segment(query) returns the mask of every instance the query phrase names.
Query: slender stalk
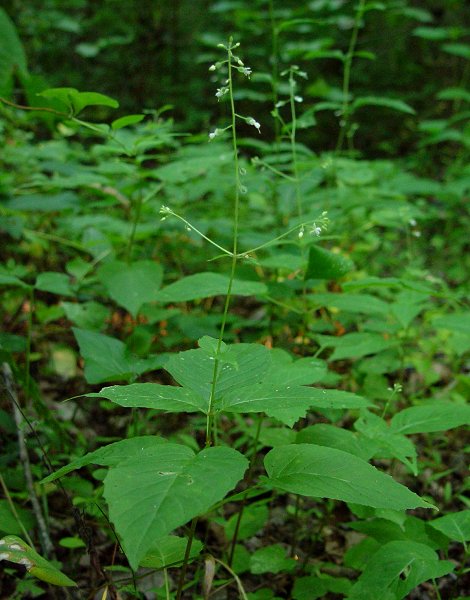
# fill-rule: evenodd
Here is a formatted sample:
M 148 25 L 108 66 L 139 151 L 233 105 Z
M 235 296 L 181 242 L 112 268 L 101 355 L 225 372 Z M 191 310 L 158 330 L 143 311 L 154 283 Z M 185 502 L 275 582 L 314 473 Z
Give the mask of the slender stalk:
M 6 499 L 8 503 L 10 509 L 21 529 L 25 539 L 29 545 L 33 548 L 35 547 L 34 544 L 21 519 L 12 500 L 5 482 L 0 472 L 0 485 L 4 493 Z
M 302 214 L 299 181 L 299 175 L 296 144 L 296 131 L 297 125 L 296 118 L 295 95 L 295 91 L 296 83 L 294 75 L 294 69 L 292 66 L 289 71 L 289 83 L 290 97 L 291 123 L 290 138 L 292 158 L 292 163 L 294 175 L 295 187 L 295 195 L 297 211 L 299 218 Z
M 126 250 L 126 260 L 127 264 L 130 264 L 132 259 L 132 251 L 135 239 L 136 232 L 138 224 L 140 220 L 141 213 L 143 202 L 142 192 L 139 192 L 135 208 L 131 231 L 129 238 L 128 243 Z
M 206 446 L 210 446 L 212 442 L 212 434 L 214 423 L 214 406 L 216 394 L 216 387 L 220 363 L 218 356 L 222 345 L 231 298 L 233 283 L 237 264 L 238 254 L 238 238 L 239 216 L 240 192 L 241 185 L 238 153 L 236 123 L 236 115 L 233 91 L 232 44 L 232 38 L 230 38 L 227 50 L 228 62 L 228 92 L 230 101 L 234 175 L 235 190 L 233 216 L 233 241 L 231 267 L 228 286 L 226 294 L 221 325 L 218 340 L 216 352 L 217 354 L 214 364 L 206 427 Z
M 237 540 L 247 498 L 248 492 L 246 491 L 244 496 L 238 513 L 237 520 L 231 543 L 231 547 L 228 561 L 228 565 L 232 566 Z M 253 445 L 252 453 L 250 459 L 250 464 L 248 472 L 246 476 L 246 481 L 248 486 L 250 485 L 253 477 L 254 465 L 256 458 L 258 447 L 260 433 L 263 419 L 259 414 L 257 428 Z
M 353 29 L 350 40 L 348 51 L 345 57 L 344 66 L 342 92 L 342 107 L 340 117 L 340 130 L 336 147 L 336 152 L 338 152 L 342 149 L 345 137 L 348 133 L 349 129 L 349 120 L 350 116 L 349 111 L 349 97 L 351 70 L 352 64 L 357 42 L 359 29 L 364 12 L 365 4 L 365 0 L 360 0 L 358 6 L 355 17 Z
M 176 600 L 180 600 L 183 590 L 184 583 L 186 575 L 192 544 L 194 538 L 196 526 L 198 521 L 197 517 L 192 519 L 190 531 L 183 561 L 178 582 L 178 586 L 176 594 Z

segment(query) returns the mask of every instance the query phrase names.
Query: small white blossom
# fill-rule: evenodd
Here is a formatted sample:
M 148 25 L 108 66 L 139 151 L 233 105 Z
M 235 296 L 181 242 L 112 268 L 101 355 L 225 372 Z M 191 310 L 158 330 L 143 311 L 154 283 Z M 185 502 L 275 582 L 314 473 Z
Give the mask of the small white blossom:
M 258 130 L 258 133 L 260 133 L 260 123 L 255 120 L 254 118 L 250 117 L 249 117 L 246 122 L 250 125 L 254 127 Z
M 220 133 L 220 130 L 216 128 L 214 131 L 209 133 L 209 139 L 210 141 L 217 137 Z
M 248 67 L 244 67 L 240 69 L 240 71 L 241 73 L 249 78 L 250 77 L 252 73 L 252 69 Z
M 228 93 L 229 89 L 226 87 L 221 87 L 223 88 L 218 88 L 216 93 L 215 96 L 219 99 L 221 98 Z
M 303 101 L 303 97 L 296 95 L 294 98 L 295 101 L 299 103 L 302 103 Z
M 417 230 L 416 230 L 412 232 L 412 235 L 417 238 L 421 237 L 421 232 Z
M 209 67 L 209 71 L 213 72 L 214 71 L 215 71 L 217 67 L 215 66 L 217 65 L 213 64 Z
M 303 225 L 299 231 L 298 236 L 299 239 L 303 238 L 304 234 L 304 228 Z
M 314 223 L 312 228 L 310 232 L 313 235 L 317 236 L 317 237 L 321 235 L 322 230 L 323 229 L 315 224 L 317 223 Z
M 416 226 L 417 223 L 415 219 L 413 218 L 412 217 L 409 221 L 409 223 L 412 227 Z

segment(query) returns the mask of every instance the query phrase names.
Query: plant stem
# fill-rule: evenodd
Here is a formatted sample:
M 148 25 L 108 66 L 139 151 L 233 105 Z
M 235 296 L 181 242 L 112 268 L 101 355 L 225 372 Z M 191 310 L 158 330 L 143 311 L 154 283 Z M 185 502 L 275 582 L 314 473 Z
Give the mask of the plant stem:
M 336 147 L 336 153 L 342 149 L 345 137 L 348 133 L 349 127 L 349 98 L 350 80 L 352 63 L 358 38 L 358 34 L 365 7 L 365 0 L 360 0 L 356 13 L 354 23 L 348 50 L 344 60 L 344 66 L 342 92 L 342 107 L 340 117 L 340 130 Z
M 180 600 L 182 595 L 185 578 L 189 561 L 190 554 L 193 540 L 198 519 L 196 516 L 192 521 L 184 556 L 183 562 L 180 573 L 176 595 L 176 600 Z
M 292 168 L 294 172 L 295 202 L 297 209 L 297 213 L 300 218 L 302 215 L 302 208 L 300 198 L 299 173 L 299 168 L 297 162 L 297 147 L 295 139 L 297 131 L 297 115 L 295 109 L 295 91 L 296 83 L 294 75 L 294 67 L 289 68 L 289 95 L 291 119 L 290 140 L 292 156 Z
M 239 215 L 240 190 L 241 186 L 238 153 L 236 125 L 236 115 L 233 91 L 232 50 L 232 39 L 231 37 L 227 48 L 228 62 L 228 84 L 231 113 L 231 122 L 235 189 L 233 219 L 233 238 L 232 255 L 230 275 L 225 300 L 222 319 L 216 351 L 217 355 L 214 364 L 206 427 L 206 446 L 210 446 L 212 442 L 214 417 L 214 406 L 219 366 L 218 356 L 222 345 L 228 313 L 238 256 L 238 237 Z
M 249 487 L 253 478 L 254 463 L 255 463 L 258 447 L 260 433 L 263 419 L 259 414 L 257 428 L 253 445 L 252 453 L 250 459 L 250 464 L 248 472 L 246 476 L 246 482 Z M 228 565 L 231 566 L 233 561 L 235 549 L 245 506 L 248 493 L 247 491 L 244 496 L 238 513 L 237 520 L 231 543 L 231 547 L 228 561 Z

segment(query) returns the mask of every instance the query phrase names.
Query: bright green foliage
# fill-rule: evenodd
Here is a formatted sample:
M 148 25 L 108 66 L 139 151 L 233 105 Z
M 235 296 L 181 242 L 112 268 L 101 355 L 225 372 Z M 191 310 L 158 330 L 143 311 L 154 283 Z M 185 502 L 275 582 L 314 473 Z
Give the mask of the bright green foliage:
M 5 560 L 25 566 L 27 571 L 39 579 L 53 585 L 69 587 L 75 587 L 77 584 L 64 574 L 51 563 L 42 557 L 32 548 L 20 538 L 13 535 L 8 535 L 0 540 L 0 560 Z
M 73 115 L 80 113 L 85 108 L 89 106 L 107 106 L 113 108 L 118 108 L 119 104 L 117 101 L 103 94 L 95 92 L 80 92 L 73 88 L 63 87 L 65 88 L 52 88 L 42 91 L 38 95 L 44 98 L 56 100 L 70 110 Z
M 152 546 L 154 540 L 164 536 L 193 518 L 207 512 L 213 504 L 222 499 L 241 479 L 248 465 L 248 461 L 238 452 L 229 448 L 219 447 L 206 449 L 197 454 L 185 446 L 168 443 L 158 447 L 155 452 L 146 452 L 144 461 L 141 456 L 131 456 L 111 469 L 105 479 L 104 494 L 109 506 L 111 518 L 123 540 L 123 546 L 131 567 L 136 568 Z
M 160 569 L 177 565 L 183 561 L 188 539 L 176 536 L 165 536 L 155 542 L 147 552 L 145 556 L 140 562 L 141 567 L 156 569 Z M 199 541 L 195 540 L 192 545 L 190 559 L 196 558 L 203 548 L 203 544 Z
M 406 597 L 409 592 L 415 588 L 422 582 L 432 578 L 438 578 L 453 571 L 455 565 L 450 561 L 441 561 L 433 550 L 426 545 L 410 541 L 391 541 L 383 546 L 371 557 L 357 582 L 352 588 L 347 600 L 374 600 L 379 597 L 394 600 L 400 600 Z
M 311 444 L 302 443 L 275 448 L 268 453 L 265 459 L 265 465 L 271 485 L 279 489 L 307 496 L 331 498 L 378 508 L 390 508 L 398 510 L 420 507 L 432 508 L 430 504 L 422 500 L 415 494 L 361 459 L 344 451 Z
M 102 266 L 99 272 L 99 278 L 106 288 L 111 298 L 119 305 L 126 309 L 135 317 L 144 303 L 150 302 L 156 299 L 163 277 L 163 271 L 160 265 L 151 261 L 139 261 L 128 264 L 118 261 L 111 261 Z

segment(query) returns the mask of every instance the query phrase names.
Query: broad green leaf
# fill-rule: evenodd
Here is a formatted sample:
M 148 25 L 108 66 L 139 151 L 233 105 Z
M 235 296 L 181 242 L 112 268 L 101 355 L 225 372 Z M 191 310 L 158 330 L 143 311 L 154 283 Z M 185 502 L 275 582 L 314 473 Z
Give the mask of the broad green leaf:
M 114 386 L 104 388 L 98 393 L 89 393 L 86 397 L 101 397 L 106 398 L 119 405 L 124 407 L 141 408 L 148 408 L 171 412 L 201 412 L 207 415 L 208 405 L 208 397 L 202 397 L 190 389 L 154 383 L 136 383 L 128 385 Z
M 119 104 L 117 101 L 105 95 L 95 92 L 79 92 L 76 88 L 61 87 L 59 88 L 49 88 L 37 94 L 42 97 L 59 101 L 72 111 L 73 114 L 78 114 L 85 108 L 89 106 L 107 106 L 113 108 L 118 108 Z
M 157 294 L 157 300 L 164 303 L 173 302 L 182 302 L 195 300 L 220 295 L 226 295 L 228 288 L 229 280 L 228 276 L 216 273 L 206 272 L 187 276 L 170 285 L 163 287 Z M 265 284 L 254 281 L 248 281 L 234 280 L 232 290 L 233 295 L 247 296 L 267 294 L 267 288 Z
M 165 439 L 157 436 L 140 436 L 132 438 L 126 439 L 102 447 L 92 452 L 90 452 L 66 465 L 48 476 L 41 481 L 42 484 L 49 483 L 74 471 L 90 464 L 97 464 L 103 466 L 114 466 L 132 456 L 136 457 L 140 456 L 141 460 L 146 456 L 147 452 L 167 441 Z
M 352 454 L 364 460 L 368 460 L 372 458 L 378 446 L 376 442 L 361 435 L 343 428 L 327 424 L 316 424 L 305 428 L 299 431 L 296 435 L 295 443 L 306 443 L 335 448 Z
M 216 386 L 216 397 L 221 397 L 229 391 L 260 382 L 268 371 L 271 361 L 271 357 L 268 349 L 260 344 L 234 344 L 227 347 L 223 355 L 225 361 L 219 364 Z M 198 349 L 178 353 L 173 355 L 164 367 L 180 385 L 192 389 L 203 398 L 209 398 L 211 391 L 215 359 L 202 349 Z
M 316 245 L 311 245 L 309 251 L 309 256 L 308 265 L 306 270 L 305 279 L 337 279 L 343 276 L 354 268 L 352 261 L 348 258 L 342 255 L 322 248 Z
M 354 427 L 363 434 L 365 438 L 377 443 L 378 447 L 374 457 L 387 458 L 396 458 L 405 464 L 416 477 L 418 471 L 417 462 L 417 455 L 415 446 L 410 439 L 403 435 L 392 430 L 382 418 L 368 411 L 363 411 L 361 417 L 355 422 Z
M 393 432 L 407 435 L 417 433 L 427 433 L 437 431 L 443 431 L 464 425 L 470 424 L 470 405 L 466 404 L 459 404 L 442 401 L 436 401 L 420 406 L 416 406 L 407 408 L 399 412 L 392 418 L 390 426 Z
M 365 408 L 372 405 L 366 400 L 354 394 L 338 390 L 328 390 L 302 386 L 271 387 L 267 382 L 261 384 L 239 388 L 225 394 L 220 401 L 216 402 L 215 407 L 218 412 L 249 413 L 256 413 L 263 412 L 291 427 L 301 418 L 305 416 L 309 409 L 348 409 Z
M 77 584 L 48 561 L 42 557 L 32 548 L 20 538 L 13 535 L 8 535 L 0 540 L 0 560 L 6 560 L 18 564 L 23 565 L 29 573 L 41 580 L 54 585 L 68 587 L 75 587 Z
M 16 517 L 11 510 L 10 503 L 5 499 L 0 499 L 0 532 L 8 534 L 20 535 L 23 531 Z M 35 520 L 33 515 L 27 510 L 21 508 L 21 507 L 14 504 L 15 511 L 21 520 L 21 522 L 27 530 L 31 530 L 35 525 Z
M 29 289 L 30 286 L 17 277 L 8 273 L 4 271 L 0 273 L 0 286 L 11 286 Z
M 270 368 L 263 379 L 272 386 L 301 385 L 310 385 L 319 381 L 327 374 L 327 364 L 322 360 L 309 357 L 302 358 L 295 360 L 289 354 L 278 349 L 271 350 L 272 363 Z
M 251 573 L 259 575 L 265 573 L 279 573 L 283 571 L 289 572 L 295 569 L 297 565 L 297 561 L 295 559 L 288 557 L 286 549 L 280 544 L 274 544 L 256 550 L 252 555 L 250 561 L 250 569 Z
M 380 548 L 367 563 L 363 572 L 349 594 L 348 600 L 376 600 L 380 598 L 391 598 L 400 600 L 421 583 L 430 579 L 443 576 L 453 571 L 456 565 L 449 561 L 440 561 L 435 552 L 426 545 L 410 541 L 391 541 Z
M 162 569 L 169 566 L 176 566 L 182 562 L 184 558 L 188 541 L 187 538 L 170 535 L 162 538 L 154 543 L 140 562 L 139 566 L 154 569 Z M 189 558 L 191 560 L 197 557 L 203 548 L 203 543 L 196 539 L 193 539 Z
M 470 335 L 470 312 L 460 312 L 438 317 L 432 321 L 434 327 L 441 329 L 447 329 L 459 333 L 464 333 Z
M 125 344 L 121 341 L 94 331 L 76 328 L 71 328 L 79 345 L 81 355 L 85 360 L 85 377 L 89 383 L 100 383 L 124 380 L 128 381 L 145 372 L 161 368 L 166 361 L 166 357 L 156 355 L 143 359 L 133 356 L 128 350 Z
M 51 272 L 42 272 L 37 277 L 35 287 L 38 290 L 44 291 L 59 295 L 68 296 L 75 296 L 70 286 L 70 278 L 65 273 Z
M 355 110 L 361 107 L 366 106 L 376 106 L 389 108 L 397 111 L 402 112 L 414 115 L 416 111 L 410 106 L 401 100 L 383 97 L 367 96 L 365 97 L 360 97 L 355 100 L 352 105 L 352 110 Z
M 270 484 L 276 488 L 289 492 L 314 497 L 324 497 L 379 508 L 390 508 L 396 510 L 404 510 L 418 507 L 433 508 L 428 503 L 389 476 L 354 455 L 336 449 L 310 444 L 296 444 L 272 449 L 265 457 L 265 467 L 268 474 Z
M 14 24 L 7 14 L 4 9 L 0 8 L 0 95 L 9 96 L 12 91 L 13 75 L 16 71 L 22 76 L 27 76 L 27 62 L 26 55 Z
M 453 43 L 449 44 L 444 44 L 442 47 L 443 50 L 448 53 L 465 59 L 470 60 L 470 45 L 466 44 L 458 43 Z
M 129 264 L 119 261 L 111 261 L 103 265 L 98 272 L 98 277 L 104 285 L 112 299 L 119 305 L 126 309 L 135 317 L 144 303 L 152 302 L 157 299 L 158 291 L 161 285 L 163 274 L 163 270 L 160 265 L 152 261 L 143 260 Z
M 396 344 L 392 340 L 386 339 L 383 335 L 376 333 L 358 333 L 354 332 L 339 337 L 320 335 L 316 337 L 322 348 L 334 347 L 334 353 L 329 357 L 329 361 L 357 358 L 378 353 L 391 347 Z
M 451 88 L 446 88 L 442 90 L 437 94 L 437 98 L 441 100 L 459 101 L 470 102 L 470 91 L 464 88 L 458 87 L 453 87 Z
M 244 508 L 241 521 L 239 523 L 239 513 L 237 512 L 232 515 L 224 525 L 226 538 L 231 540 L 237 531 L 237 539 L 241 541 L 253 536 L 267 523 L 269 516 L 268 508 L 265 503 L 249 505 Z
M 463 511 L 451 513 L 442 517 L 428 522 L 428 525 L 439 531 L 451 540 L 459 542 L 463 544 L 470 540 L 470 510 L 463 510 Z
M 111 122 L 111 126 L 112 130 L 116 131 L 127 126 L 136 124 L 142 121 L 146 116 L 142 114 L 134 114 L 132 115 L 128 115 L 117 119 Z
M 350 589 L 352 584 L 350 580 L 343 577 L 335 577 L 322 574 L 318 576 L 296 577 L 292 594 L 292 600 L 314 600 L 326 598 L 329 591 L 346 596 Z M 382 597 L 381 600 L 387 600 Z
M 110 310 L 100 303 L 93 301 L 80 303 L 70 302 L 62 302 L 61 305 L 63 308 L 66 316 L 69 320 L 80 328 L 85 329 L 98 330 L 103 328 L 110 313 Z
M 388 303 L 374 296 L 366 294 L 350 294 L 328 293 L 321 293 L 317 294 L 309 294 L 308 297 L 315 305 L 320 306 L 334 307 L 343 311 L 355 313 L 374 314 L 386 314 L 390 311 Z
M 156 452 L 149 453 L 144 461 L 140 458 L 132 458 L 111 468 L 104 482 L 104 495 L 109 507 L 110 517 L 121 539 L 124 550 L 132 568 L 136 569 L 156 540 L 168 534 L 176 528 L 185 524 L 192 518 L 203 514 L 209 510 L 213 504 L 222 499 L 241 479 L 248 465 L 247 459 L 234 449 L 220 446 L 205 449 L 196 455 L 186 446 L 170 443 L 162 445 Z

